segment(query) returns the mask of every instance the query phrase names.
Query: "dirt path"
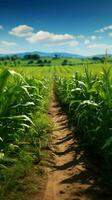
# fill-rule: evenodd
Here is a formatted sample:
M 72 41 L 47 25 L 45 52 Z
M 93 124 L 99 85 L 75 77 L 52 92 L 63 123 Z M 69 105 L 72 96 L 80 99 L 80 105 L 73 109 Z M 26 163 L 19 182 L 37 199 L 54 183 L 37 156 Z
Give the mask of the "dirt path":
M 68 120 L 66 115 L 62 113 L 61 109 L 55 98 L 54 97 L 51 107 L 50 111 L 53 122 L 55 126 L 54 129 L 51 140 L 50 147 L 52 153 L 52 157 L 50 161 L 49 160 L 48 175 L 48 180 L 47 184 L 46 189 L 44 192 L 44 198 L 41 200 L 97 200 L 112 199 L 103 194 L 102 193 L 101 190 L 97 184 L 97 180 L 98 178 L 96 174 L 96 168 L 92 165 L 88 159 L 88 156 L 86 156 L 84 151 L 80 148 L 78 144 L 77 139 L 74 138 L 72 131 L 69 127 L 68 124 Z

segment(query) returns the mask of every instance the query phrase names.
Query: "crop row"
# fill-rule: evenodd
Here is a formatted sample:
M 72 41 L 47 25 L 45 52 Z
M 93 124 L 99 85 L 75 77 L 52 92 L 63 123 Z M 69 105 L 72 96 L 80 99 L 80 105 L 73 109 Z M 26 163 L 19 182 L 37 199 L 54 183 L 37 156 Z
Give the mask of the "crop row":
M 21 174 L 31 166 L 33 162 L 38 163 L 40 159 L 41 155 L 41 149 L 47 142 L 48 133 L 50 132 L 51 128 L 50 123 L 45 114 L 47 107 L 49 96 L 49 82 L 45 77 L 41 80 L 36 79 L 32 78 L 28 78 L 24 77 L 17 73 L 6 69 L 6 70 L 2 71 L 0 75 L 0 193 L 2 200 L 6 189 L 10 186 L 11 188 L 11 183 L 14 184 L 14 180 L 18 181 L 17 180 L 19 175 Z M 21 171 L 18 173 L 16 172 Z
M 76 72 L 72 77 L 73 78 L 56 78 L 56 84 L 57 94 L 60 101 L 62 105 L 67 111 L 71 118 L 77 125 L 78 133 L 80 133 L 80 137 L 83 143 L 84 144 L 92 149 L 96 155 L 99 155 L 105 161 L 102 161 L 106 164 L 102 167 L 110 169 L 111 168 L 112 160 L 112 80 L 111 76 L 110 69 L 103 69 L 101 73 L 102 74 L 96 75 L 92 74 L 91 72 L 86 69 L 84 74 L 79 74 Z

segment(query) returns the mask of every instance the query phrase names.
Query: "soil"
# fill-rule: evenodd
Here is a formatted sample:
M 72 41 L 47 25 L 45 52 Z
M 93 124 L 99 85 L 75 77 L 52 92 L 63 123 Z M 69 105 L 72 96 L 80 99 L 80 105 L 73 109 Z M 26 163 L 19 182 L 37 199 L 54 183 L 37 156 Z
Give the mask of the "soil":
M 78 140 L 74 132 L 74 128 L 70 127 L 66 113 L 63 113 L 55 96 L 53 99 L 50 109 L 50 116 L 54 124 L 54 128 L 51 137 L 48 150 L 51 155 L 47 162 L 48 162 L 45 171 L 47 171 L 46 181 L 44 176 L 41 181 L 45 182 L 44 186 L 41 190 L 37 195 L 33 196 L 32 200 L 104 200 L 108 200 L 112 199 L 109 195 L 102 190 L 98 183 L 100 178 L 97 163 L 91 162 L 91 158 L 79 144 Z

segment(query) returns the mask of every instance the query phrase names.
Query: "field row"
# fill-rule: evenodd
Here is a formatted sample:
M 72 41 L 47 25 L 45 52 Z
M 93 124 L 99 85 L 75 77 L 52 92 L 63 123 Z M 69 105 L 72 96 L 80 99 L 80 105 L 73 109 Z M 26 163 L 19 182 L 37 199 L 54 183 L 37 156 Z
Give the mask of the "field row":
M 105 178 L 109 177 L 111 171 L 112 163 L 112 82 L 111 69 L 102 69 L 101 74 L 95 74 L 90 71 L 86 69 L 85 72 L 81 74 L 77 72 L 71 77 L 63 77 L 56 78 L 56 90 L 58 98 L 63 108 L 68 114 L 73 123 L 77 126 L 76 130 L 79 136 L 81 141 L 85 147 L 89 150 L 93 152 L 97 160 L 98 156 L 102 161 L 102 170 L 107 169 Z
M 30 76 L 30 74 L 26 76 L 20 74 L 14 71 L 6 69 L 6 70 L 2 71 L 0 75 L 0 199 L 7 199 L 10 191 L 18 189 L 21 185 L 19 182 L 19 178 L 29 171 L 31 168 L 33 163 L 37 163 L 40 162 L 41 156 L 41 149 L 47 145 L 48 135 L 51 131 L 52 127 L 47 115 L 47 110 L 48 110 L 51 93 L 50 94 L 51 86 L 51 81 L 49 76 L 46 77 L 44 74 L 41 79 L 38 75 L 38 79 Z M 33 76 L 33 70 L 32 73 Z M 11 193 L 10 196 L 11 199 Z

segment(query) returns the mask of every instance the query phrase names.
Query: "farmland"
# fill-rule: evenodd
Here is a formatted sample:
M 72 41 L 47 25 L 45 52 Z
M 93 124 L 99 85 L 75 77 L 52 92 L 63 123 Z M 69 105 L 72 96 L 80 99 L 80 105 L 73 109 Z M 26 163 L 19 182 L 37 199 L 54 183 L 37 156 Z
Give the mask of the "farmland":
M 74 138 L 76 137 L 77 143 L 79 145 L 93 156 L 93 160 L 97 160 L 100 167 L 100 180 L 106 184 L 105 189 L 108 185 L 109 192 L 111 189 L 111 177 L 110 180 L 112 165 L 112 78 L 111 59 L 105 62 L 95 61 L 91 59 L 82 59 L 46 58 L 42 58 L 41 61 L 37 60 L 24 60 L 17 59 L 9 61 L 9 59 L 1 60 L 0 65 L 0 92 L 1 90 L 0 99 L 0 199 L 5 200 L 9 197 L 10 200 L 21 199 L 25 189 L 21 188 L 21 180 L 28 176 L 34 168 L 34 165 L 39 166 L 42 161 L 49 156 L 49 141 L 52 135 L 55 125 L 59 126 L 57 116 L 63 117 L 66 123 L 74 127 L 73 133 L 71 132 L 69 137 L 71 137 L 72 133 Z M 61 140 L 60 133 L 65 135 L 65 139 L 67 136 L 63 128 L 57 135 L 58 139 L 56 140 L 57 144 Z M 61 116 L 58 110 L 59 108 L 66 114 Z M 65 115 L 68 115 L 68 123 Z M 23 200 L 29 198 L 25 196 Z M 67 150 L 65 149 L 59 149 L 62 151 Z M 48 196 L 47 200 L 51 200 Z M 69 127 L 66 131 L 69 132 Z M 74 146 L 71 143 L 69 145 Z M 50 189 L 48 188 L 48 194 Z

